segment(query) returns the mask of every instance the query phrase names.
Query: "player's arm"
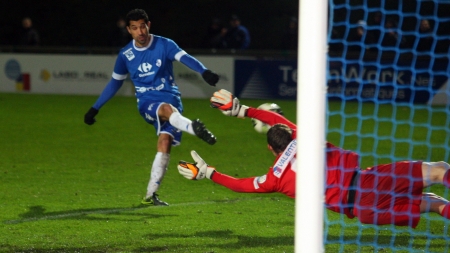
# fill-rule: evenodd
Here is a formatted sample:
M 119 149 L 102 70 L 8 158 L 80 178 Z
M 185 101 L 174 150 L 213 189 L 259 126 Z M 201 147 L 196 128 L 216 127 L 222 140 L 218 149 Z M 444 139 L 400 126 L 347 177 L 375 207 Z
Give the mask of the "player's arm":
M 241 105 L 239 99 L 231 93 L 225 89 L 221 89 L 213 94 L 210 100 L 212 108 L 217 108 L 222 111 L 224 115 L 230 116 L 234 116 L 239 118 L 243 118 L 248 117 L 257 119 L 271 126 L 278 123 L 285 124 L 292 129 L 296 129 L 296 125 L 285 118 L 285 117 L 275 112 L 254 108 L 243 105 Z
M 284 124 L 288 126 L 288 127 L 292 129 L 296 129 L 296 125 L 287 119 L 283 116 L 275 112 L 271 111 L 263 110 L 255 108 L 249 108 L 246 112 L 246 117 L 253 118 L 257 119 L 271 126 L 275 124 Z
M 211 86 L 215 86 L 219 79 L 218 75 L 212 71 L 208 69 L 198 60 L 194 57 L 190 55 L 179 47 L 173 40 L 167 38 L 166 43 L 166 51 L 167 49 L 169 59 L 176 60 L 180 62 L 189 68 L 201 74 L 204 80 Z
M 259 177 L 241 178 L 235 178 L 225 174 L 216 171 L 211 178 L 212 181 L 225 187 L 233 191 L 243 193 L 271 193 L 276 192 L 275 185 L 271 182 L 267 180 L 268 176 L 264 175 Z
M 114 96 L 123 84 L 125 78 L 126 79 L 127 74 L 116 74 L 122 72 L 127 73 L 126 67 L 119 55 L 116 61 L 113 74 L 111 79 L 108 83 L 95 103 L 87 112 L 84 117 L 84 122 L 89 125 L 96 123 L 95 117 L 98 113 L 100 108 L 108 101 Z
M 121 87 L 123 83 L 123 80 L 119 80 L 112 78 L 111 79 L 108 83 L 99 97 L 95 103 L 89 110 L 85 115 L 84 120 L 85 124 L 91 125 L 95 123 L 96 122 L 95 117 L 98 113 L 100 108 L 108 101 L 114 96 Z
M 212 71 L 208 69 L 198 60 L 192 56 L 188 54 L 177 45 L 173 40 L 167 39 L 166 47 L 170 59 L 173 60 L 175 59 L 194 71 L 200 73 L 205 81 L 211 86 L 215 86 L 219 79 L 218 75 Z
M 192 180 L 199 180 L 205 178 L 211 179 L 213 181 L 236 192 L 257 193 L 267 193 L 276 192 L 275 186 L 276 185 L 269 180 L 265 180 L 269 177 L 266 175 L 259 177 L 254 177 L 238 179 L 219 172 L 217 172 L 215 168 L 207 164 L 195 151 L 191 151 L 191 155 L 195 162 L 193 163 L 188 162 L 184 161 L 179 161 L 178 168 L 179 173 L 186 178 Z
M 182 54 L 179 58 L 179 61 L 191 69 L 201 74 L 203 78 L 209 85 L 214 86 L 215 86 L 219 79 L 218 75 L 212 71 L 206 68 L 202 63 L 192 56 L 183 51 L 182 50 Z M 175 58 L 176 60 L 177 58 L 177 54 Z
M 96 102 L 93 106 L 93 108 L 95 108 L 98 110 L 108 101 L 116 94 L 118 90 L 122 87 L 124 80 L 118 80 L 114 78 L 111 78 L 111 79 L 106 86 L 99 97 Z

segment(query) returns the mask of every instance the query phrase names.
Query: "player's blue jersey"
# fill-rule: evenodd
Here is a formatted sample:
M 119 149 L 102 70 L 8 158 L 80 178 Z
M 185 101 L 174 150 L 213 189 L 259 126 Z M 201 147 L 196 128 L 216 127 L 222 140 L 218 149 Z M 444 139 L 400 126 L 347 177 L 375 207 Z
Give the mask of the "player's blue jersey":
M 172 63 L 175 59 L 189 68 L 201 74 L 207 69 L 203 64 L 180 48 L 175 42 L 170 39 L 160 36 L 152 35 L 148 46 L 141 48 L 135 46 L 135 41 L 133 40 L 121 49 L 117 57 L 112 77 L 99 97 L 93 107 L 98 110 L 109 100 L 117 93 L 129 73 L 135 88 L 135 92 L 138 99 L 138 107 L 141 112 L 142 102 L 164 102 L 174 105 L 181 113 L 182 109 L 180 93 L 174 80 L 173 67 Z
M 137 99 L 137 105 L 140 115 L 150 124 L 154 125 L 158 135 L 161 133 L 166 133 L 173 136 L 173 145 L 178 145 L 181 140 L 181 131 L 171 125 L 169 121 L 160 121 L 158 114 L 159 107 L 163 103 L 167 103 L 173 106 L 181 113 L 183 112 L 183 107 L 180 93 L 174 79 L 173 68 L 172 62 L 176 60 L 200 74 L 207 70 L 203 64 L 180 48 L 173 40 L 160 36 L 152 35 L 148 46 L 141 48 L 135 46 L 135 41 L 133 40 L 120 50 L 116 60 L 112 77 L 95 103 L 92 107 L 98 110 L 108 101 L 112 98 L 121 87 L 128 74 L 130 74 L 131 79 L 135 87 L 135 92 Z
M 160 36 L 152 35 L 151 41 L 147 47 L 140 48 L 135 46 L 134 39 L 120 50 L 118 57 L 117 57 L 112 78 L 119 80 L 124 80 L 128 73 L 135 87 L 137 99 L 141 98 L 151 96 L 152 100 L 163 101 L 165 100 L 160 98 L 171 94 L 177 96 L 181 95 L 174 80 L 173 67 L 172 62 L 179 59 L 187 53 L 179 47 L 173 40 Z

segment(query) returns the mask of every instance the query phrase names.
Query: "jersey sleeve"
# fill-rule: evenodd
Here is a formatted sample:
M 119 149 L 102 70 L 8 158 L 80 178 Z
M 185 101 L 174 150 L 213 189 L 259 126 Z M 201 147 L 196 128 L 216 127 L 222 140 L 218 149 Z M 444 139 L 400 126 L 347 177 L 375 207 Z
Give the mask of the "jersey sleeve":
M 94 105 L 92 107 L 98 110 L 108 101 L 114 96 L 121 87 L 123 83 L 123 80 L 117 80 L 113 78 L 112 78 L 108 84 L 106 86 Z
M 216 171 L 212 177 L 212 181 L 225 187 L 233 191 L 243 193 L 270 193 L 277 192 L 275 182 L 269 178 L 272 178 L 267 174 L 259 177 L 255 177 L 245 178 L 238 179 Z
M 194 71 L 195 71 L 201 74 L 206 70 L 206 68 L 202 63 L 192 56 L 190 55 L 179 47 L 173 40 L 169 39 L 167 39 L 166 43 L 166 47 L 168 54 L 169 59 L 173 61 L 174 60 L 181 62 L 183 64 Z
M 176 60 L 179 61 L 181 57 L 187 53 L 178 46 L 173 40 L 166 38 L 164 38 L 165 49 L 167 58 L 172 61 Z
M 120 52 L 116 60 L 112 77 L 117 80 L 122 80 L 126 79 L 128 72 L 128 70 L 124 59 L 121 53 Z
M 296 130 L 296 125 L 287 119 L 283 116 L 275 112 L 264 110 L 259 109 L 250 107 L 247 111 L 247 117 L 254 118 L 272 126 L 276 124 L 283 124 L 287 125 L 290 129 Z
M 116 60 L 111 80 L 109 81 L 99 97 L 93 107 L 94 108 L 98 110 L 108 101 L 114 96 L 121 87 L 123 83 L 127 76 L 128 71 L 123 59 L 122 60 L 121 55 L 120 53 Z
M 192 56 L 188 54 L 185 54 L 178 60 L 182 63 L 194 71 L 195 71 L 201 74 L 206 70 L 206 68 L 202 63 Z

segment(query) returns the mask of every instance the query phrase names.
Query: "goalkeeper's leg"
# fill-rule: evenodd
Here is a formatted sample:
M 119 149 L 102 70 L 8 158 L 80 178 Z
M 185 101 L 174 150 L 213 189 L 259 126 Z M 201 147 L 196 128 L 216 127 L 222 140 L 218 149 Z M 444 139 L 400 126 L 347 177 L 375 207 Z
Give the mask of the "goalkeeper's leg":
M 434 184 L 441 184 L 448 188 L 450 188 L 450 165 L 447 163 L 443 161 L 438 161 L 440 162 L 423 162 L 422 165 L 422 175 L 423 179 L 424 187 L 425 188 Z
M 450 189 L 450 165 L 442 160 L 438 162 L 422 162 L 422 172 L 424 184 L 424 188 L 428 187 L 434 184 L 441 184 Z M 421 206 L 421 212 L 434 212 L 439 214 L 448 219 L 450 219 L 450 202 L 442 197 L 439 196 L 433 193 L 423 193 L 422 201 Z

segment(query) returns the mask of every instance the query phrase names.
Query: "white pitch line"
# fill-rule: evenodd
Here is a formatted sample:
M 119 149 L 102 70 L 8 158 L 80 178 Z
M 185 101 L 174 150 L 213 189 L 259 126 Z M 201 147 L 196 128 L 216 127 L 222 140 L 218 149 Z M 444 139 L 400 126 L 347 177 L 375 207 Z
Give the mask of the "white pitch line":
M 132 211 L 149 208 L 168 208 L 161 206 L 140 206 L 142 207 L 129 208 L 107 209 L 102 209 L 90 211 L 83 211 L 64 214 L 52 215 L 45 216 L 39 217 L 29 218 L 14 220 L 7 220 L 2 223 L 6 224 L 15 224 L 34 221 L 47 220 L 61 219 L 71 217 L 82 216 L 80 215 L 98 214 L 119 213 L 121 212 Z M 214 201 L 194 202 L 180 203 L 176 204 L 172 204 L 168 207 L 199 205 L 213 204 L 222 203 L 228 203 L 246 200 L 246 201 L 250 200 L 261 199 L 259 198 L 246 198 L 244 199 L 237 199 L 222 201 Z

